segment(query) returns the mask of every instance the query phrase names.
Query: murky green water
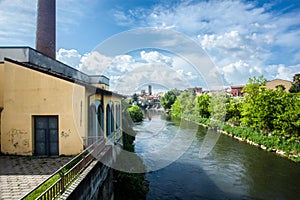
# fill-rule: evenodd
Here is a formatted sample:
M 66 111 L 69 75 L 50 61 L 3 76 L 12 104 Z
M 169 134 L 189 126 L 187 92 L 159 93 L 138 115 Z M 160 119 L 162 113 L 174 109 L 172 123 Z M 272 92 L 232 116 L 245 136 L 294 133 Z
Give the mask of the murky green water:
M 149 169 L 155 169 L 155 166 L 166 166 L 152 172 L 147 173 L 146 177 L 149 182 L 149 191 L 147 195 L 147 199 L 300 199 L 300 165 L 292 162 L 286 159 L 233 139 L 227 136 L 221 135 L 211 152 L 205 158 L 199 158 L 199 150 L 203 144 L 203 140 L 206 134 L 207 130 L 201 126 L 196 126 L 192 123 L 187 122 L 167 120 L 164 116 L 155 114 L 141 124 L 134 127 L 137 133 L 135 148 L 137 152 L 143 158 Z M 181 147 L 165 148 L 170 143 L 177 147 L 179 143 L 173 142 L 178 135 L 185 133 L 189 139 L 194 134 L 194 139 L 184 152 Z M 147 157 L 147 153 L 159 151 L 155 158 L 151 157 Z M 183 152 L 179 154 L 178 159 L 173 159 L 176 149 Z M 160 159 L 164 161 L 157 162 L 153 161 L 153 159 Z M 170 150 L 169 155 L 165 154 L 165 150 Z M 180 138 L 185 145 L 185 139 Z

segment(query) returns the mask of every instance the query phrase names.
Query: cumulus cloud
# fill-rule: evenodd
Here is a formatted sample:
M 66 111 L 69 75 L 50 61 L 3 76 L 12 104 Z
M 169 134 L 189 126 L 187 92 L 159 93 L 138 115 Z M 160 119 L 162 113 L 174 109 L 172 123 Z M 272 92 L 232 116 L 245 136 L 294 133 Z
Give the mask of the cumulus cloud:
M 182 74 L 178 73 L 174 70 L 168 66 L 163 64 L 143 63 L 138 63 L 135 69 L 131 71 L 120 76 L 113 85 L 112 87 L 114 90 L 118 90 L 128 94 L 132 93 L 137 91 L 140 86 L 152 84 L 156 84 L 168 89 L 177 88 L 183 89 L 189 87 L 189 82 Z
M 133 70 L 135 67 L 135 60 L 132 56 L 128 55 L 118 55 L 113 58 L 111 64 L 108 66 L 107 71 L 111 71 L 109 73 L 111 74 L 118 75 L 126 73 L 129 71 Z
M 296 42 L 300 39 L 300 29 L 296 28 L 300 26 L 300 12 L 296 9 L 292 9 L 288 11 L 271 9 L 275 4 L 270 3 L 258 6 L 257 2 L 225 0 L 227 1 L 184 1 L 173 6 L 159 4 L 149 9 L 138 8 L 129 12 L 118 10 L 118 14 L 122 16 L 122 20 L 135 21 L 124 26 L 133 27 L 147 26 L 162 28 L 172 28 L 196 40 L 205 50 L 213 60 L 219 70 L 223 75 L 226 84 L 241 84 L 246 83 L 249 77 L 256 76 L 263 74 L 269 78 L 280 78 L 285 79 L 291 76 L 282 72 L 289 72 L 293 73 L 299 67 L 300 43 Z M 280 64 L 284 64 L 284 69 Z M 117 23 L 120 19 L 116 18 Z
M 141 58 L 147 62 L 152 63 L 164 63 L 169 65 L 172 66 L 172 60 L 171 58 L 160 53 L 156 51 L 144 52 L 146 51 L 141 51 L 140 54 Z
M 162 87 L 171 89 L 172 88 L 184 89 L 188 87 L 197 86 L 196 82 L 199 81 L 199 75 L 194 71 L 188 70 L 187 65 L 189 64 L 181 59 L 170 55 L 166 55 L 162 52 L 154 51 L 155 50 L 149 51 L 142 50 L 134 55 L 138 55 L 134 57 L 131 55 L 119 55 L 112 57 L 106 56 L 96 51 L 84 55 L 80 55 L 77 50 L 73 49 L 69 50 L 61 49 L 57 52 L 57 59 L 64 63 L 76 68 L 85 73 L 91 75 L 103 74 L 110 78 L 110 85 L 112 90 L 121 91 L 124 93 L 129 93 L 136 92 L 137 88 L 143 85 L 152 84 L 160 85 Z
M 225 66 L 221 69 L 227 82 L 227 83 L 232 84 L 239 82 L 239 83 L 243 84 L 247 83 L 249 75 L 250 74 L 251 76 L 254 75 L 258 74 L 257 71 L 252 68 L 249 67 L 251 66 L 247 63 L 241 60 L 240 61 L 233 63 L 230 64 Z
M 82 58 L 82 55 L 75 49 L 65 50 L 67 49 L 60 48 L 56 54 L 56 59 L 70 66 L 78 69 L 79 68 L 79 64 Z
M 111 63 L 113 59 L 113 58 L 103 55 L 96 51 L 93 51 L 93 52 L 86 54 L 81 58 L 79 66 L 79 70 L 90 75 L 98 75 L 100 74 L 107 75 L 106 71 L 108 67 Z
M 278 67 L 275 68 L 277 68 L 277 72 L 278 72 L 275 78 L 288 80 L 292 80 L 294 75 L 300 73 L 300 64 L 292 66 L 279 65 Z

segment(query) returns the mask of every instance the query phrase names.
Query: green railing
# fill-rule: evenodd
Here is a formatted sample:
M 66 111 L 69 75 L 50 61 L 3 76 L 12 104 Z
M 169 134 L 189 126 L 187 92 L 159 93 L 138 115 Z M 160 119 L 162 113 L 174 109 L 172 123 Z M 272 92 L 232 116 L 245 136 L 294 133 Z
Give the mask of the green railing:
M 87 168 L 91 162 L 95 159 L 94 156 L 101 152 L 105 146 L 105 141 L 101 140 L 96 142 L 74 158 L 58 170 L 32 190 L 22 197 L 22 199 L 34 199 L 49 200 L 57 198 L 64 193 L 69 186 L 70 186 L 83 170 Z

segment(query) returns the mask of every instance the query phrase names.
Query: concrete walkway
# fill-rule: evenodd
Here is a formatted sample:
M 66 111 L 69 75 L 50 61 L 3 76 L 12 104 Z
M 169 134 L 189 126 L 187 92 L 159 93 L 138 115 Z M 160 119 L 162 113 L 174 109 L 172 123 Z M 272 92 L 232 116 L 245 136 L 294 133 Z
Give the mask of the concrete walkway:
M 66 163 L 72 159 L 72 157 L 43 158 L 32 157 L 12 156 L 8 156 L 0 155 L 0 199 L 3 200 L 19 199 L 35 187 L 40 183 L 47 178 L 58 169 Z

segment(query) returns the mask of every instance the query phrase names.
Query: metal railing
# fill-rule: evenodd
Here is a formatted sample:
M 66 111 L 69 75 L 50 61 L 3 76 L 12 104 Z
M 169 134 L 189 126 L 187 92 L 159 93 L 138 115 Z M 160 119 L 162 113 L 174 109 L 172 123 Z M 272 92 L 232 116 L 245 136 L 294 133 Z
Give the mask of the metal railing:
M 83 143 L 83 144 L 85 147 L 89 147 L 90 145 L 94 144 L 98 141 L 100 141 L 104 139 L 104 137 L 102 136 L 89 136 L 87 137 L 82 137 Z
M 56 176 L 60 175 L 59 176 L 58 180 L 49 187 L 41 194 L 35 199 L 47 200 L 54 199 L 58 197 L 63 194 L 66 190 L 73 182 L 79 175 L 94 159 L 95 153 L 97 153 L 104 149 L 105 145 L 105 140 L 95 142 L 93 145 L 90 146 L 84 151 L 75 157 L 70 161 L 58 170 L 32 190 L 22 197 L 22 199 L 28 199 L 32 193 L 43 185 L 48 181 Z

